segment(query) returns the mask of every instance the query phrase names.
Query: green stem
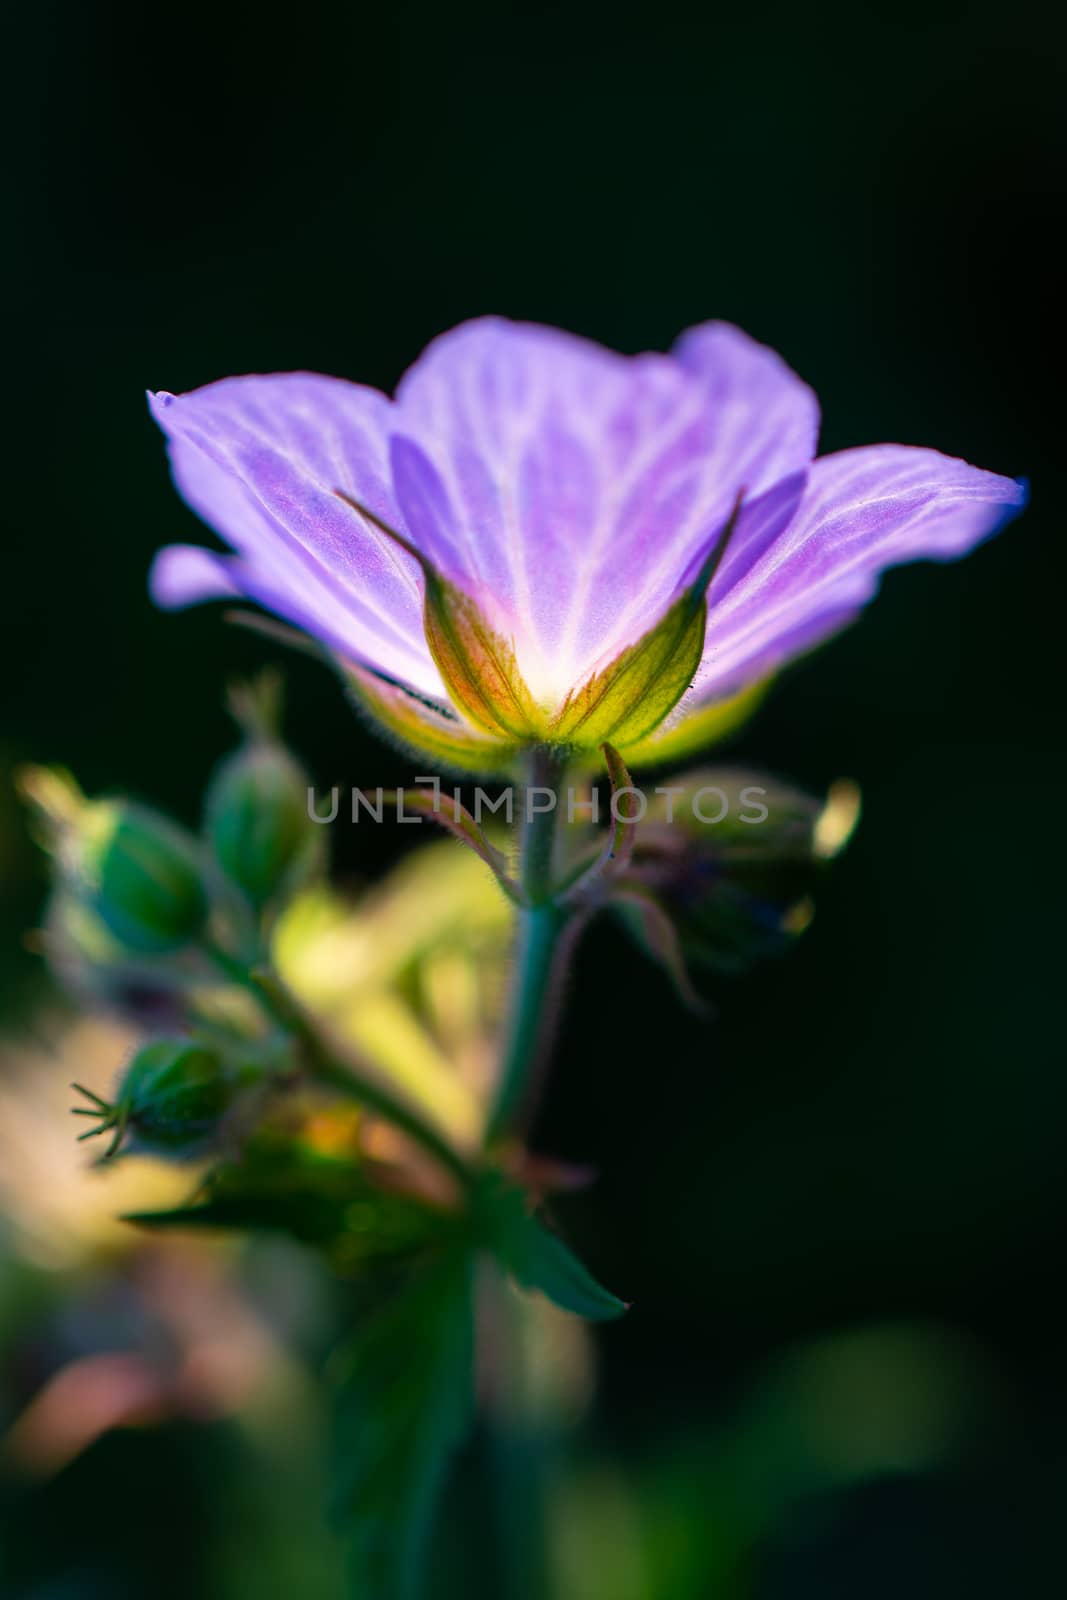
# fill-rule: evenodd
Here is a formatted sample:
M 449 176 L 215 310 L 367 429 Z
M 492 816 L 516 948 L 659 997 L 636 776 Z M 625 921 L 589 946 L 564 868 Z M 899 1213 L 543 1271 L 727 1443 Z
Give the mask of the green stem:
M 270 1019 L 291 1035 L 301 1046 L 308 1071 L 315 1080 L 359 1102 L 363 1107 L 384 1118 L 414 1140 L 465 1185 L 471 1184 L 474 1175 L 464 1159 L 439 1132 L 402 1099 L 354 1064 L 337 1060 L 320 1037 L 314 1025 L 271 971 L 251 971 L 218 945 L 205 945 L 205 953 L 230 981 L 250 991 Z
M 497 1586 L 506 1600 L 548 1600 L 553 1593 L 550 1510 L 559 1443 L 532 1378 L 530 1311 L 496 1265 L 486 1264 L 478 1283 L 480 1324 L 483 1330 L 483 1385 L 491 1501 L 497 1513 Z
M 530 1079 L 548 1043 L 557 1008 L 555 991 L 560 938 L 567 921 L 567 912 L 554 901 L 553 854 L 559 802 L 550 810 L 530 811 L 530 791 L 534 786 L 556 792 L 563 765 L 549 750 L 537 750 L 531 756 L 527 785 L 519 802 L 523 806 L 520 881 L 525 905 L 518 912 L 517 952 L 511 1003 L 496 1101 L 487 1136 L 491 1142 L 506 1134 L 523 1102 Z

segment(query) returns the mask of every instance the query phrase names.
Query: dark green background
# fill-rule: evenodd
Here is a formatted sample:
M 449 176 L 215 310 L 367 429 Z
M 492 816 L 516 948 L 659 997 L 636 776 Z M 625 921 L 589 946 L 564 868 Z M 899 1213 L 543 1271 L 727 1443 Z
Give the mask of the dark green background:
M 5 1005 L 18 1017 L 39 981 L 17 941 L 38 912 L 43 880 L 6 789 L 9 766 L 23 759 L 67 761 L 90 789 L 119 786 L 193 814 L 205 775 L 229 738 L 219 696 L 225 675 L 278 652 L 223 625 L 217 608 L 161 617 L 147 602 L 144 573 L 159 543 L 202 535 L 172 490 L 143 389 L 181 390 L 230 373 L 306 366 L 390 387 L 432 334 L 484 310 L 557 323 L 626 350 L 666 347 L 685 324 L 725 316 L 777 347 L 821 393 L 825 449 L 886 439 L 928 444 L 1032 481 L 1034 504 L 1023 520 L 959 567 L 917 566 L 891 577 L 863 624 L 790 673 L 732 753 L 816 785 L 848 773 L 864 786 L 863 826 L 824 894 L 813 931 L 787 961 L 722 992 L 711 1028 L 681 1018 L 664 983 L 604 930 L 585 948 L 539 1139 L 545 1150 L 597 1163 L 603 1180 L 567 1210 L 573 1234 L 636 1311 L 605 1337 L 601 1427 L 626 1445 L 721 1416 L 767 1355 L 812 1332 L 885 1317 L 928 1316 L 968 1332 L 1000 1373 L 1009 1423 L 984 1443 L 957 1481 L 865 1491 L 767 1551 L 761 1597 L 1047 1593 L 1064 1459 L 1062 965 L 1063 350 L 1059 344 L 1064 179 L 1063 49 L 1036 6 L 617 8 L 138 5 L 24 7 L 16 22 L 10 268 L 0 736 Z M 292 734 L 320 780 L 373 784 L 410 775 L 410 766 L 354 724 L 325 672 L 292 663 Z M 345 870 L 366 877 L 400 850 L 394 834 L 339 840 Z

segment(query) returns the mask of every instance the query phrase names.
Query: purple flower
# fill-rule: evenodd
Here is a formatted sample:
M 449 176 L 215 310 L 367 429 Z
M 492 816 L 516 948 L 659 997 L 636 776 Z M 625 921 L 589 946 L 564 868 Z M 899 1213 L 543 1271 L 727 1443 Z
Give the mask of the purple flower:
M 400 383 L 395 399 L 346 381 L 303 373 L 226 379 L 182 396 L 153 395 L 151 409 L 168 438 L 174 478 L 184 498 L 231 546 L 232 554 L 179 545 L 162 550 L 152 572 L 152 594 L 166 608 L 222 596 L 245 596 L 328 646 L 377 717 L 415 746 L 474 769 L 500 766 L 522 745 L 546 740 L 582 750 L 608 737 L 636 759 L 680 752 L 732 717 L 760 681 L 855 618 L 888 566 L 922 557 L 948 560 L 968 552 L 1024 506 L 1024 486 L 928 449 L 882 444 L 815 458 L 819 415 L 815 396 L 773 352 L 726 323 L 708 323 L 685 332 L 670 355 L 626 357 L 553 329 L 487 318 L 462 325 L 432 343 Z

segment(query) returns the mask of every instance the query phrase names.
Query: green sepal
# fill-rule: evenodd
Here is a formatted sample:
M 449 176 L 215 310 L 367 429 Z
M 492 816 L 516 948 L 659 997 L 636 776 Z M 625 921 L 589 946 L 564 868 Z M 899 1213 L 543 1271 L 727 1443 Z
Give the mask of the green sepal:
M 724 699 L 683 712 L 679 719 L 657 727 L 652 734 L 627 745 L 625 751 L 627 762 L 632 768 L 645 770 L 688 759 L 728 736 L 744 723 L 760 707 L 773 682 L 768 678 Z
M 452 708 L 438 705 L 350 660 L 342 664 L 343 674 L 357 709 L 365 713 L 369 721 L 405 751 L 420 757 L 430 756 L 442 771 L 458 774 L 494 777 L 513 773 L 519 749 L 515 740 L 497 741 L 461 720 Z
M 550 725 L 551 740 L 576 749 L 599 747 L 607 741 L 624 749 L 645 739 L 663 722 L 692 684 L 703 653 L 707 619 L 706 594 L 736 526 L 741 506 L 740 497 L 692 583 L 687 586 L 652 629 L 569 695 Z
M 227 620 L 312 657 L 338 674 L 358 712 L 362 713 L 375 729 L 407 753 L 420 757 L 431 756 L 441 771 L 463 776 L 497 777 L 513 773 L 519 748 L 515 741 L 494 738 L 462 719 L 452 706 L 440 704 L 374 670 L 358 660 L 337 655 L 296 630 L 258 613 L 235 610 L 226 613 Z
M 452 698 L 475 726 L 496 737 L 527 743 L 544 735 L 545 719 L 518 671 L 513 643 L 493 628 L 475 601 L 441 576 L 422 558 L 425 581 L 424 626 L 427 644 Z
M 423 627 L 427 644 L 452 700 L 476 728 L 498 740 L 527 743 L 544 736 L 545 716 L 528 689 L 517 666 L 513 644 L 494 627 L 475 600 L 442 575 L 424 553 L 366 507 L 338 490 L 338 497 L 418 563 L 424 579 Z
M 603 846 L 591 860 L 566 880 L 564 903 L 594 905 L 602 902 L 607 884 L 625 872 L 633 856 L 637 830 L 637 819 L 617 804 L 620 794 L 632 788 L 630 775 L 622 758 L 610 743 L 605 742 L 602 749 L 608 771 L 611 790 L 612 815 Z
M 622 873 L 632 860 L 637 831 L 637 817 L 618 803 L 622 793 L 632 788 L 632 781 L 625 763 L 617 750 L 606 741 L 602 747 L 609 775 L 611 791 L 612 818 L 608 842 L 605 848 L 604 866 L 614 873 Z

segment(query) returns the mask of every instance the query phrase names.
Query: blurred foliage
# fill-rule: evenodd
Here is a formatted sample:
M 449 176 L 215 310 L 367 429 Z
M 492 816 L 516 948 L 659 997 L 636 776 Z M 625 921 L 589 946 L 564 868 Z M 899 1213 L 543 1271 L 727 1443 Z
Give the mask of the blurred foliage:
M 646 820 L 637 826 L 632 875 L 677 929 L 680 956 L 692 969 L 736 976 L 768 957 L 781 954 L 809 926 L 814 912 L 813 892 L 822 880 L 824 865 L 846 845 L 860 813 L 858 786 L 839 779 L 822 802 L 796 786 L 756 771 L 711 767 L 682 773 L 652 802 Z M 639 898 L 621 906 L 621 917 L 647 951 L 663 961 L 656 923 L 649 924 L 647 902 Z
M 511 908 L 478 858 L 446 841 L 431 843 L 396 866 L 385 889 L 370 889 L 353 904 L 324 887 L 298 897 L 280 918 L 271 949 L 279 971 L 296 995 L 335 1031 L 381 1063 L 460 1144 L 469 1145 L 480 1135 L 495 1068 L 492 1033 L 502 1008 Z
M 282 1126 L 262 1128 L 242 1146 L 240 1160 L 215 1165 L 198 1188 L 181 1207 L 127 1212 L 126 1221 L 153 1228 L 279 1231 L 326 1250 L 334 1264 L 348 1271 L 394 1255 L 406 1256 L 429 1241 L 439 1231 L 445 1237 L 455 1225 L 447 1212 L 437 1217 L 413 1197 L 384 1190 L 363 1158 L 354 1116 L 318 1110 L 303 1129 L 290 1113 Z
M 451 1456 L 468 1431 L 473 1411 L 474 1354 L 473 1259 L 461 1240 L 443 1252 L 433 1265 L 408 1279 L 383 1308 L 378 1306 L 334 1360 L 335 1434 L 334 1517 L 351 1534 L 353 1593 L 388 1596 L 420 1593 L 425 1537 Z

